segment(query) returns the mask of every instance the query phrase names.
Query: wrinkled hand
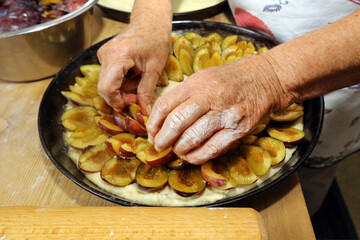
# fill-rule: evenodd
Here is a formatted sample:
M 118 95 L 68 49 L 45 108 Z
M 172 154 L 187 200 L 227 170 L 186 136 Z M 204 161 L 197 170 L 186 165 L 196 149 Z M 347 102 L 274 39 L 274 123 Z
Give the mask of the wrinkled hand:
M 158 79 L 166 62 L 171 42 L 171 35 L 165 31 L 159 30 L 155 28 L 142 27 L 141 24 L 133 25 L 130 24 L 126 30 L 102 46 L 98 51 L 98 57 L 102 67 L 99 78 L 98 89 L 99 93 L 107 102 L 111 106 L 118 112 L 122 111 L 123 107 L 132 102 L 138 102 L 141 108 L 143 114 L 148 115 L 147 111 Z M 130 92 L 137 88 L 137 95 Z
M 154 143 L 156 149 L 160 151 L 172 146 L 175 153 L 183 159 L 194 164 L 200 164 L 219 155 L 224 150 L 234 141 L 246 135 L 271 111 L 281 108 L 280 98 L 286 98 L 277 78 L 270 65 L 264 57 L 256 56 L 227 64 L 222 66 L 205 69 L 194 74 L 178 85 L 171 89 L 156 101 L 148 121 L 147 126 L 150 141 Z

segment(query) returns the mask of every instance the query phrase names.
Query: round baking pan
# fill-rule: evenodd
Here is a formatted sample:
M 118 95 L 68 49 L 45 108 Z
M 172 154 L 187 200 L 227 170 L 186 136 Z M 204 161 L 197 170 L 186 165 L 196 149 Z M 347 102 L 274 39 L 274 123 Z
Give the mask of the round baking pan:
M 38 118 L 38 128 L 42 145 L 46 153 L 55 166 L 67 177 L 76 184 L 95 195 L 115 203 L 127 206 L 142 205 L 111 194 L 98 187 L 87 179 L 78 169 L 71 159 L 67 156 L 67 148 L 65 144 L 63 135 L 64 129 L 61 123 L 61 116 L 64 110 L 67 100 L 62 96 L 61 91 L 68 90 L 70 85 L 75 83 L 75 77 L 81 75 L 79 68 L 81 65 L 88 64 L 99 63 L 96 54 L 100 46 L 107 42 L 109 38 L 89 48 L 72 60 L 57 73 L 45 92 L 40 106 Z M 218 206 L 246 199 L 264 191 L 272 187 L 293 173 L 298 166 L 307 158 L 314 148 L 318 139 L 322 126 L 324 105 L 322 96 L 314 99 L 303 102 L 304 110 L 304 127 L 305 137 L 301 142 L 292 156 L 282 167 L 278 172 L 266 180 L 241 194 L 212 203 L 198 206 Z M 214 22 L 194 21 L 180 21 L 173 23 L 173 32 L 179 34 L 191 31 L 204 35 L 211 33 L 216 32 L 224 36 L 236 34 L 245 39 L 253 42 L 255 46 L 259 47 L 265 45 L 271 48 L 277 44 L 272 39 L 260 34 L 232 25 Z
M 200 20 L 211 17 L 223 11 L 228 5 L 227 1 L 223 1 L 213 6 L 193 11 L 184 12 L 178 13 L 174 13 L 173 15 L 173 19 L 174 21 L 183 20 Z M 130 18 L 130 12 L 123 11 L 119 10 L 97 3 L 97 5 L 106 15 L 115 20 L 123 22 L 128 23 Z

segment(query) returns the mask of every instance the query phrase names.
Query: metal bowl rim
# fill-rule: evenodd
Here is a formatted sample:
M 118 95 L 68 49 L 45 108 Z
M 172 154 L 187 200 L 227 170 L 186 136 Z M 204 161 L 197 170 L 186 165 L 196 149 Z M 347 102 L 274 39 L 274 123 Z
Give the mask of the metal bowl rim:
M 91 8 L 96 4 L 97 0 L 88 0 L 83 6 L 76 10 L 58 18 L 44 23 L 39 24 L 19 30 L 2 33 L 0 33 L 0 39 L 4 39 L 9 38 L 15 36 L 24 35 L 30 33 L 41 31 L 45 29 L 50 28 L 61 23 L 65 22 L 78 16 L 87 11 Z

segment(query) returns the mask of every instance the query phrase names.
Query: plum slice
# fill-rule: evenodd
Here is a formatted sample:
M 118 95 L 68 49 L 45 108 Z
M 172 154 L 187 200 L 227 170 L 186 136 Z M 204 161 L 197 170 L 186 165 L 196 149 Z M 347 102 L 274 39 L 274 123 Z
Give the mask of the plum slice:
M 174 170 L 170 171 L 169 176 L 168 182 L 171 187 L 174 191 L 174 192 L 183 197 L 188 197 L 192 196 L 201 192 L 205 189 L 206 185 L 206 182 L 202 175 L 201 170 L 199 166 L 192 165 L 185 168 L 178 170 Z
M 174 43 L 173 47 L 174 55 L 179 59 L 181 49 L 183 49 L 189 52 L 190 56 L 193 56 L 194 52 L 193 51 L 193 45 L 191 41 L 184 37 L 179 37 Z
M 224 64 L 224 62 L 221 56 L 218 52 L 214 52 L 211 56 L 210 61 L 210 66 L 219 66 Z
M 115 158 L 108 160 L 103 166 L 101 170 L 101 178 L 105 181 L 113 185 L 118 186 L 125 186 L 133 182 L 135 179 L 137 169 L 141 163 L 136 157 L 128 159 Z
M 82 86 L 76 85 L 69 85 L 69 90 L 70 88 L 71 92 L 74 92 L 78 94 L 84 98 L 87 99 L 91 99 L 98 95 L 97 89 L 96 86 L 94 86 L 86 82 Z
M 236 52 L 238 48 L 237 45 L 232 45 L 222 50 L 222 57 L 225 62 L 230 56 L 234 55 L 236 58 Z
M 141 164 L 138 168 L 136 172 L 136 178 L 135 178 L 138 188 L 143 191 L 148 192 L 153 192 L 158 190 L 164 187 L 168 180 L 168 171 L 166 167 L 162 165 L 160 166 L 150 166 L 145 164 Z
M 60 93 L 75 105 L 78 106 L 91 106 L 92 104 L 92 100 L 91 98 L 87 98 L 75 92 L 71 91 L 63 91 Z
M 83 75 L 91 81 L 95 83 L 99 82 L 98 81 L 99 76 L 101 68 L 101 65 L 97 64 L 90 64 L 88 65 L 84 65 L 80 66 L 80 70 Z
M 270 154 L 272 161 L 271 166 L 278 164 L 284 160 L 286 155 L 286 150 L 285 146 L 283 142 L 278 140 L 271 137 L 261 137 L 263 138 L 259 138 L 256 142 L 255 145 L 259 146 L 263 148 L 270 153 Z
M 227 157 L 226 162 L 227 165 L 229 169 L 230 175 L 238 184 L 244 185 L 251 184 L 257 181 L 259 179 L 258 178 L 254 172 L 250 167 L 243 157 L 238 155 L 232 155 Z
M 120 128 L 125 129 L 126 129 L 126 116 L 122 114 L 124 113 L 115 113 L 114 116 L 115 122 Z
M 145 136 L 147 135 L 147 131 L 145 127 L 143 126 L 137 121 L 129 116 L 126 116 L 125 118 L 125 122 L 126 130 L 130 132 L 131 133 L 135 134 L 139 136 Z
M 242 155 L 244 155 L 246 160 L 251 168 L 255 173 L 256 175 L 260 176 L 266 174 L 269 170 L 271 166 L 272 160 L 270 154 L 263 148 L 258 146 L 250 145 L 241 145 L 240 148 Z
M 167 62 L 164 69 L 165 69 L 166 73 L 167 73 L 168 79 L 178 82 L 179 82 L 183 81 L 184 78 L 180 63 L 178 59 L 174 56 L 173 55 L 169 55 Z
M 140 151 L 136 154 L 137 158 L 141 160 L 144 163 L 151 166 L 157 166 L 169 163 L 173 158 L 175 155 L 172 150 L 172 147 L 160 152 L 157 152 L 152 144 L 149 143 L 142 151 Z
M 125 130 L 121 128 L 117 125 L 115 124 L 115 120 L 113 116 L 109 115 L 105 115 L 103 116 L 96 116 L 94 117 L 95 121 L 101 130 L 110 135 L 116 135 L 124 132 Z
M 94 119 L 95 116 L 99 114 L 97 112 L 94 108 L 86 106 L 82 106 L 84 107 L 75 107 L 67 110 L 62 114 L 61 118 L 62 124 L 65 128 L 73 131 L 76 130 L 83 130 L 96 126 L 96 123 Z
M 302 106 L 295 103 L 284 109 L 270 114 L 270 117 L 272 121 L 283 122 L 288 122 L 293 121 L 297 119 L 304 114 L 303 108 Z
M 78 163 L 78 167 L 82 170 L 88 172 L 97 172 L 101 171 L 102 168 L 105 163 L 106 162 L 111 159 L 115 157 L 115 154 L 109 150 L 107 146 L 104 144 L 100 144 L 84 152 L 80 155 Z
M 182 70 L 185 75 L 189 76 L 194 73 L 193 68 L 193 58 L 190 53 L 190 52 L 185 49 L 180 49 L 179 55 L 179 59 L 180 65 Z
M 300 143 L 303 138 L 305 135 L 303 131 L 295 128 L 284 128 L 268 127 L 267 130 L 268 134 L 272 137 L 281 141 L 285 144 L 286 147 L 293 147 Z
M 232 45 L 236 44 L 238 37 L 237 35 L 229 35 L 231 36 L 227 36 L 223 41 L 221 47 L 223 49 L 225 49 Z
M 188 165 L 188 162 L 182 159 L 178 158 L 172 161 L 167 164 L 168 168 L 173 169 L 180 169 Z
M 216 42 L 221 46 L 223 41 L 223 38 L 217 33 L 213 33 L 209 34 L 206 38 L 207 38 L 209 42 L 215 41 Z
M 236 182 L 230 175 L 229 169 L 227 167 L 224 162 L 219 160 L 220 159 L 212 159 L 214 160 L 210 160 L 205 163 L 201 165 L 201 171 L 204 178 L 208 183 L 216 188 L 225 190 L 233 188 L 237 186 Z
M 159 86 L 164 87 L 169 85 L 169 80 L 165 70 L 163 70 L 157 82 L 157 86 Z
M 240 139 L 239 141 L 244 144 L 248 144 L 251 145 L 255 143 L 258 138 L 257 136 L 249 134 L 249 135 L 246 136 Z
M 123 145 L 127 144 L 128 145 L 133 146 L 135 142 L 135 135 L 130 133 L 121 133 L 107 139 L 106 142 L 107 145 L 109 149 L 117 155 L 119 156 L 126 157 L 134 157 L 135 155 L 135 153 L 131 151 L 127 148 L 127 150 L 125 150 L 123 149 Z
M 146 126 L 146 124 L 148 117 L 141 114 L 140 106 L 138 104 L 134 103 L 130 103 L 129 108 L 129 115 L 144 127 Z
M 99 96 L 97 96 L 92 99 L 92 106 L 98 111 L 104 114 L 100 114 L 102 115 L 107 114 L 111 114 L 113 113 L 113 109 L 109 106 L 105 100 Z
M 85 130 L 80 130 L 72 132 L 70 136 L 65 141 L 68 145 L 75 149 L 83 151 L 87 150 L 94 146 L 104 143 L 109 136 L 106 134 L 96 126 L 95 127 L 89 128 Z
M 206 47 L 201 47 L 196 53 L 194 57 L 193 65 L 193 69 L 195 73 L 196 72 L 202 69 L 204 69 L 210 66 L 210 56 L 209 49 Z
M 184 37 L 190 41 L 192 43 L 193 47 L 193 48 L 197 48 L 200 44 L 201 35 L 198 34 L 193 32 L 189 32 L 185 34 Z

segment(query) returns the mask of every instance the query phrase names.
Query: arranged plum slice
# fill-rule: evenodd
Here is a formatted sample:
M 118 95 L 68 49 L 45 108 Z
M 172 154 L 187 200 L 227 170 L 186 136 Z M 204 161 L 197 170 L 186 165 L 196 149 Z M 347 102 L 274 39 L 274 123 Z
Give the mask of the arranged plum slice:
M 259 179 L 242 156 L 232 155 L 231 156 L 227 156 L 226 162 L 227 166 L 229 169 L 230 175 L 237 183 L 242 185 L 251 184 L 257 181 Z
M 136 182 L 139 189 L 146 192 L 153 192 L 158 190 L 164 187 L 168 180 L 168 171 L 166 167 L 162 165 L 160 166 L 150 166 L 145 164 L 141 164 L 138 168 L 136 172 Z
M 186 38 L 184 37 L 180 37 L 174 42 L 173 49 L 174 55 L 179 59 L 180 54 L 180 50 L 183 49 L 189 52 L 190 56 L 192 56 L 194 55 L 192 42 Z
M 244 51 L 244 57 L 249 57 L 253 55 L 254 55 L 255 49 L 255 48 L 252 42 L 248 42 Z
M 221 56 L 218 52 L 216 52 L 212 54 L 210 60 L 210 66 L 219 66 L 224 64 L 224 62 Z
M 211 56 L 215 53 L 218 53 L 220 56 L 222 53 L 222 51 L 221 46 L 215 41 L 213 41 L 209 43 L 210 45 L 209 52 Z
M 263 138 L 260 138 L 256 141 L 255 145 L 259 146 L 263 148 L 270 153 L 270 154 L 272 161 L 271 165 L 275 165 L 281 162 L 285 159 L 286 154 L 286 150 L 285 146 L 283 142 L 278 140 L 271 137 L 261 137 Z
M 157 86 L 159 86 L 164 87 L 169 85 L 169 80 L 165 70 L 163 70 L 163 71 L 159 78 L 157 82 Z
M 97 172 L 101 171 L 102 168 L 105 163 L 106 162 L 111 159 L 115 157 L 115 154 L 109 150 L 107 146 L 104 144 L 100 144 L 84 152 L 80 155 L 78 163 L 78 167 L 82 170 L 88 172 Z
M 76 130 L 84 130 L 96 126 L 96 123 L 94 119 L 95 116 L 99 114 L 97 112 L 94 108 L 86 106 L 82 106 L 84 107 L 75 107 L 67 110 L 63 113 L 61 117 L 62 125 L 66 128 L 73 131 Z
M 99 112 L 104 113 L 100 115 L 108 114 L 112 114 L 113 113 L 113 109 L 109 106 L 105 100 L 99 96 L 97 96 L 92 99 L 92 106 Z
M 176 169 L 174 170 L 180 169 L 188 165 L 188 162 L 182 159 L 178 158 L 177 159 L 172 161 L 167 164 L 167 167 L 171 169 Z
M 151 166 L 156 166 L 163 165 L 168 163 L 173 159 L 175 155 L 172 150 L 172 147 L 160 152 L 157 152 L 152 144 L 149 143 L 142 151 L 140 151 L 136 154 L 137 158 L 143 162 L 144 163 Z
M 286 147 L 293 147 L 300 143 L 303 138 L 305 135 L 303 131 L 295 128 L 282 128 L 268 127 L 267 130 L 268 134 L 272 137 L 281 141 L 285 144 Z
M 105 115 L 103 116 L 96 116 L 94 117 L 95 121 L 101 130 L 110 135 L 114 135 L 119 134 L 124 132 L 125 130 L 121 128 L 117 125 L 115 124 L 115 120 L 113 116 Z
M 83 151 L 87 150 L 93 147 L 94 146 L 104 143 L 105 141 L 108 137 L 108 135 L 106 134 L 96 126 L 95 127 L 89 128 L 85 130 L 81 130 L 72 132 L 70 136 L 65 141 L 68 145 L 75 149 Z
M 147 135 L 147 131 L 145 127 L 144 127 L 138 122 L 134 119 L 129 116 L 126 116 L 125 118 L 125 122 L 126 130 L 130 132 L 131 133 L 135 134 L 139 136 L 145 136 Z
M 128 130 L 126 128 L 126 116 L 121 113 L 115 113 L 114 116 L 115 122 L 120 128 Z
M 180 63 L 178 59 L 174 56 L 173 55 L 169 55 L 167 62 L 164 69 L 165 69 L 166 73 L 167 73 L 168 79 L 179 82 L 182 81 L 183 81 L 184 78 Z
M 253 129 L 251 133 L 249 134 L 253 135 L 256 135 L 262 132 L 266 128 L 267 124 L 261 123 L 254 129 Z
M 240 139 L 239 141 L 244 144 L 253 145 L 256 141 L 258 138 L 257 136 L 249 134 L 249 135 L 246 136 Z
M 144 127 L 146 126 L 146 124 L 148 117 L 141 114 L 140 106 L 135 103 L 131 103 L 129 106 L 129 115 Z M 126 123 L 126 120 L 125 121 Z
M 209 42 L 215 41 L 216 42 L 221 46 L 222 44 L 223 38 L 217 33 L 213 33 L 209 34 L 206 38 L 207 38 Z
M 270 116 L 271 120 L 281 122 L 288 122 L 296 120 L 298 118 L 304 114 L 303 108 L 302 106 L 295 103 L 283 110 L 276 112 L 270 114 Z
M 133 182 L 135 178 L 137 169 L 138 167 L 141 163 L 136 157 L 128 159 L 114 158 L 106 162 L 103 166 L 101 170 L 101 178 L 105 181 L 113 185 L 118 186 L 125 186 Z
M 133 146 L 135 142 L 135 135 L 130 133 L 121 133 L 107 139 L 106 142 L 107 145 L 110 150 L 119 156 L 126 157 L 134 157 L 135 155 L 135 153 L 131 151 L 129 151 L 123 149 L 123 145 L 128 145 Z
M 69 91 L 61 91 L 62 95 L 64 96 L 75 105 L 78 106 L 91 106 L 92 104 L 92 99 L 90 98 L 86 98 L 75 92 Z
M 183 36 L 187 39 L 192 43 L 194 49 L 195 48 L 196 48 L 200 46 L 200 42 L 201 36 L 199 34 L 192 32 L 188 32 L 190 33 L 187 33 Z
M 260 49 L 256 52 L 257 55 L 261 55 L 268 51 L 269 49 L 266 47 L 264 47 Z
M 174 170 L 170 171 L 169 176 L 168 182 L 171 187 L 174 191 L 174 192 L 183 197 L 188 197 L 192 196 L 201 192 L 205 189 L 206 185 L 206 182 L 202 175 L 201 170 L 199 166 L 192 165 L 185 168 L 178 170 Z
M 231 36 L 227 36 L 223 41 L 221 47 L 223 49 L 225 49 L 232 45 L 236 44 L 238 37 L 237 35 L 229 35 Z
M 70 91 L 78 94 L 81 96 L 86 99 L 91 99 L 98 95 L 97 89 L 96 86 L 93 86 L 87 83 L 85 83 L 81 86 L 75 85 L 69 85 Z
M 243 40 L 236 43 L 236 44 L 238 48 L 243 50 L 244 52 L 247 46 L 247 41 Z
M 98 81 L 99 76 L 101 68 L 101 66 L 97 64 L 92 64 L 88 65 L 84 65 L 80 66 L 80 70 L 83 75 L 91 81 L 97 83 Z
M 201 171 L 204 178 L 209 184 L 216 188 L 225 190 L 233 188 L 237 186 L 236 182 L 230 175 L 229 169 L 227 167 L 224 162 L 223 162 L 218 159 L 212 159 L 214 160 L 210 160 L 205 163 L 201 165 Z
M 190 53 L 190 52 L 185 49 L 180 49 L 179 55 L 179 59 L 180 65 L 182 70 L 185 75 L 189 76 L 194 73 L 193 68 L 193 58 Z
M 194 57 L 193 65 L 193 69 L 195 73 L 196 72 L 202 69 L 204 69 L 210 66 L 210 54 L 208 48 L 204 47 L 201 47 L 196 53 Z
M 240 148 L 241 153 L 245 156 L 245 158 L 249 165 L 256 175 L 260 176 L 265 174 L 269 171 L 272 161 L 270 154 L 263 148 L 258 146 L 250 145 L 244 145 L 240 146 Z
M 228 47 L 224 49 L 223 49 L 222 53 L 222 57 L 225 62 L 231 55 L 234 55 L 236 58 L 236 52 L 238 48 L 237 45 L 232 45 Z

